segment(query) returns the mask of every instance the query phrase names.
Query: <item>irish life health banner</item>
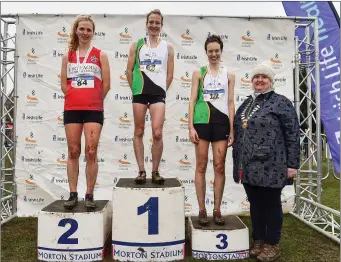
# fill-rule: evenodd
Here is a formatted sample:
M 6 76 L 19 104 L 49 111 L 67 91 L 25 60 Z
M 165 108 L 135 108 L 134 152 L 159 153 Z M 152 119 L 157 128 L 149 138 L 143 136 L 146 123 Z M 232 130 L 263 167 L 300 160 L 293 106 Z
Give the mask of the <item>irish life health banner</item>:
M 187 216 L 197 214 L 198 208 L 194 184 L 195 162 L 194 147 L 188 136 L 188 106 L 190 94 L 192 72 L 200 66 L 208 64 L 204 48 L 205 39 L 211 34 L 220 34 L 224 44 L 222 62 L 228 69 L 236 74 L 235 103 L 237 108 L 251 92 L 250 72 L 258 64 L 265 60 L 270 60 L 276 73 L 275 82 L 276 91 L 293 100 L 293 86 L 294 22 L 289 19 L 250 19 L 206 17 L 165 16 L 161 37 L 171 43 L 175 50 L 175 67 L 173 84 L 167 92 L 166 107 L 166 119 L 164 129 L 164 149 L 160 168 L 161 174 L 167 177 L 178 177 L 184 185 L 186 194 L 185 203 Z M 62 57 L 67 48 L 71 27 L 76 15 L 20 15 L 17 30 L 18 69 L 17 80 L 18 99 L 17 108 L 17 131 L 16 170 L 18 193 L 18 216 L 36 215 L 42 208 L 57 199 L 68 199 L 69 189 L 66 171 L 67 147 L 63 121 L 63 109 L 64 97 L 60 85 L 60 74 Z M 105 100 L 105 121 L 102 132 L 98 152 L 99 173 L 94 194 L 96 199 L 112 199 L 113 187 L 121 177 L 135 178 L 138 170 L 133 149 L 133 127 L 132 97 L 125 73 L 130 45 L 140 37 L 145 37 L 145 16 L 109 15 L 93 15 L 97 28 L 93 43 L 108 54 L 111 72 L 111 89 Z M 226 185 L 221 210 L 225 214 L 249 214 L 249 205 L 242 184 L 235 184 L 232 177 L 232 154 L 229 148 L 226 163 Z M 151 171 L 151 156 L 152 134 L 150 116 L 147 112 L 144 141 L 145 149 L 145 164 L 149 175 Z M 207 182 L 206 205 L 210 213 L 213 209 L 213 157 L 210 149 L 206 178 Z M 84 197 L 86 188 L 85 172 L 84 139 L 83 135 L 78 188 L 79 197 Z M 294 201 L 294 187 L 290 186 L 285 188 L 282 195 L 284 211 L 290 211 Z
M 336 172 L 340 173 L 340 31 L 340 27 L 336 11 L 333 13 L 333 7 L 331 2 L 316 2 L 312 1 L 308 2 L 300 2 L 283 2 L 284 8 L 288 16 L 317 17 L 318 26 L 320 73 L 320 96 L 321 118 L 326 134 Z M 303 33 L 302 31 L 297 30 L 296 32 L 302 40 Z M 311 28 L 310 33 L 311 37 L 313 37 L 314 28 Z M 315 92 L 315 84 L 312 80 L 312 87 Z

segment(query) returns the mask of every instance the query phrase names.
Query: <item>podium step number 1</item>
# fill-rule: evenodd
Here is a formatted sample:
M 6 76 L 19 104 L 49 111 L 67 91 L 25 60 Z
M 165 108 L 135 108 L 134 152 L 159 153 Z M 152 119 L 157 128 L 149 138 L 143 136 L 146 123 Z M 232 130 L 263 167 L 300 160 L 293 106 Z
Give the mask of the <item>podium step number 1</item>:
M 122 261 L 171 261 L 183 259 L 185 255 L 185 239 L 184 188 L 178 179 L 166 179 L 164 185 L 154 185 L 148 178 L 146 184 L 142 185 L 136 185 L 133 179 L 120 179 L 115 188 L 113 194 L 113 213 L 112 236 L 113 258 Z

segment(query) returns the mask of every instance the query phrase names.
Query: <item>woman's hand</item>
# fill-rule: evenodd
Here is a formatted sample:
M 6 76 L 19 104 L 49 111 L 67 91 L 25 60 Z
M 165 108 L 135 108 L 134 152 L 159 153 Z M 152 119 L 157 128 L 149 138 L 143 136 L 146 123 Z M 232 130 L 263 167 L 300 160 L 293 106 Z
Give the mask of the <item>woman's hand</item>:
M 193 128 L 195 127 L 191 127 L 190 129 L 189 127 L 189 136 L 192 143 L 197 144 L 199 143 L 199 138 L 197 133 L 195 129 Z
M 287 173 L 288 179 L 290 179 L 296 177 L 297 173 L 297 169 L 291 168 L 287 168 Z
M 228 147 L 231 147 L 233 145 L 234 139 L 234 133 L 233 132 L 229 134 L 228 141 Z

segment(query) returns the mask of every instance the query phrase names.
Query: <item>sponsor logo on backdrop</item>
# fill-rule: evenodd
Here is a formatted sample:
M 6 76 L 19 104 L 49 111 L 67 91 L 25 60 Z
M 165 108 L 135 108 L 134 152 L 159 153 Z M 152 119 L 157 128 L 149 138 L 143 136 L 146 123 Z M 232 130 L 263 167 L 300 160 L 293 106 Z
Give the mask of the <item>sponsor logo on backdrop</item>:
M 24 139 L 25 141 L 25 148 L 35 148 L 37 145 L 37 141 L 34 136 L 34 134 L 35 133 L 31 132 L 30 133 L 27 137 L 26 135 Z
M 120 87 L 126 88 L 130 88 L 129 84 L 127 80 L 127 73 L 125 70 L 124 73 L 120 75 L 119 76 Z
M 57 82 L 59 86 L 61 83 L 61 74 L 57 74 Z
M 276 52 L 274 56 L 270 58 L 270 62 L 271 62 L 273 68 L 276 69 L 281 69 L 282 67 L 282 62 L 279 57 L 279 54 L 277 53 Z
M 185 63 L 192 64 L 196 64 L 197 62 L 198 57 L 196 55 L 192 55 L 184 54 L 177 53 L 177 57 L 176 55 L 177 60 L 181 60 Z
M 273 43 L 277 45 L 286 45 L 287 43 L 288 37 L 286 36 L 280 35 L 268 34 L 267 36 L 267 40 L 272 42 Z
M 115 59 L 119 59 L 125 62 L 129 61 L 128 60 L 128 53 L 124 53 L 117 51 L 115 51 Z
M 242 211 L 249 211 L 250 207 L 250 204 L 247 197 L 246 198 L 246 199 L 240 202 L 240 204 Z
M 105 159 L 101 157 L 98 157 L 97 160 L 98 164 L 102 164 L 103 165 L 105 163 Z M 82 157 L 83 162 L 86 163 L 87 161 L 86 157 L 84 154 Z
M 52 53 L 53 57 L 61 57 L 59 58 L 63 57 L 64 53 L 60 51 L 58 51 L 55 49 L 53 49 Z
M 63 120 L 64 112 L 60 112 L 62 113 L 56 117 L 57 127 L 64 128 L 64 124 Z
M 189 200 L 188 196 L 185 195 L 185 212 L 191 212 L 192 210 L 192 206 L 189 202 L 188 204 Z
M 131 166 L 131 164 L 128 159 L 127 156 L 127 154 L 125 154 L 124 153 L 123 158 L 119 159 L 119 165 L 118 170 L 123 171 L 129 170 Z
M 23 78 L 26 79 L 30 79 L 37 82 L 41 82 L 43 81 L 44 75 L 40 73 L 31 73 L 23 72 Z
M 22 30 L 22 34 L 23 36 L 27 36 L 32 40 L 39 40 L 37 39 L 42 40 L 43 38 L 44 32 L 39 30 L 33 31 L 24 29 Z
M 67 142 L 66 137 L 67 136 L 60 136 L 55 134 L 52 136 L 52 140 L 55 142 L 58 142 L 64 144 Z
M 188 136 L 185 137 L 181 136 L 175 136 L 175 143 L 177 144 L 181 144 L 182 146 L 191 147 L 194 145 L 192 143 Z
M 106 32 L 102 31 L 95 31 L 95 33 L 93 39 L 94 40 L 106 40 L 107 34 Z
M 194 185 L 194 179 L 183 179 L 185 180 L 179 180 L 185 185 Z
M 131 44 L 132 40 L 132 36 L 129 31 L 128 27 L 125 27 L 121 33 L 119 33 L 120 38 L 119 43 L 122 44 Z
M 228 42 L 228 38 L 229 38 L 227 34 L 222 34 L 218 33 L 208 32 L 207 37 L 207 38 L 214 34 L 215 35 L 220 36 L 220 37 L 224 44 L 227 44 Z
M 115 143 L 119 143 L 121 147 L 122 146 L 132 146 L 133 144 L 133 137 L 126 137 L 118 136 L 119 135 L 115 136 L 114 141 Z
M 34 107 L 39 104 L 39 100 L 36 96 L 36 93 L 34 89 L 30 91 L 32 92 L 26 96 L 26 106 Z
M 186 89 L 184 88 L 190 89 L 192 84 L 192 73 L 191 73 L 187 71 L 180 77 L 181 83 L 181 88 L 182 88 Z
M 114 99 L 120 101 L 122 101 L 122 104 L 131 104 L 131 103 L 133 96 L 131 95 L 121 95 L 117 93 L 114 95 Z
M 34 197 L 24 196 L 23 198 L 25 202 L 26 202 L 36 205 L 44 205 L 44 200 L 45 202 L 44 198 L 38 197 Z
M 205 204 L 208 206 L 214 206 L 214 199 L 212 199 L 209 197 L 208 196 L 205 200 Z M 222 200 L 221 202 L 221 206 L 227 206 L 230 201 Z
M 27 191 L 31 191 L 35 190 L 37 186 L 36 187 L 36 182 L 34 178 L 34 175 L 29 175 L 29 176 L 26 180 L 25 178 L 25 183 L 26 189 Z
M 184 46 L 191 46 L 193 43 L 194 42 L 189 29 L 186 29 L 184 33 L 180 35 L 181 37 L 181 45 Z
M 249 30 L 245 32 L 247 33 L 241 36 L 242 43 L 241 41 L 241 47 L 245 47 L 248 48 L 252 46 L 255 42 L 252 36 L 250 31 Z
M 180 102 L 184 104 L 189 104 L 190 96 L 189 98 L 189 94 L 188 96 L 180 95 L 178 92 L 176 95 L 176 101 Z
M 43 161 L 41 157 L 31 157 L 21 156 L 21 161 L 22 163 L 26 163 L 30 165 L 41 165 Z
M 56 163 L 57 169 L 61 170 L 65 170 L 66 169 L 67 161 L 67 154 L 63 153 L 62 152 L 61 156 L 56 159 Z
M 168 34 L 164 32 L 160 32 L 160 34 L 159 35 L 162 40 L 168 41 Z
M 37 64 L 35 63 L 39 62 L 39 57 L 36 52 L 36 49 L 35 48 L 31 48 L 31 50 L 30 51 L 26 53 L 27 59 L 27 64 Z
M 189 161 L 188 156 L 187 154 L 184 154 L 182 158 L 178 161 L 179 165 L 179 170 L 186 171 L 187 171 L 192 168 L 192 163 Z
M 132 123 L 132 120 L 129 118 L 127 113 L 126 112 L 122 115 L 124 116 L 119 117 L 119 128 L 127 129 L 131 127 Z
M 285 77 L 275 77 L 274 82 L 275 82 L 274 85 L 275 89 L 277 87 L 286 86 L 287 84 L 287 78 Z
M 63 26 L 60 31 L 57 32 L 57 43 L 64 44 L 68 43 L 69 38 L 70 34 L 67 31 L 65 26 Z
M 43 116 L 38 114 L 32 114 L 22 113 L 22 120 L 30 122 L 35 122 L 33 123 L 42 122 L 43 120 Z
M 146 155 L 145 160 L 146 165 L 148 163 L 152 163 L 152 158 L 147 156 Z M 163 158 L 161 158 L 160 163 L 160 167 L 164 167 L 166 163 L 166 160 Z
M 180 129 L 186 129 L 187 131 L 188 127 L 188 113 L 186 113 L 179 119 L 180 125 Z
M 243 103 L 248 97 L 249 96 L 241 95 L 235 95 L 235 102 L 238 103 Z
M 256 65 L 258 61 L 258 58 L 256 56 L 244 55 L 237 54 L 236 60 L 241 63 L 247 65 Z
M 251 81 L 249 73 L 245 73 L 245 74 L 242 78 L 241 76 L 240 83 L 240 88 L 243 89 L 250 89 L 251 87 Z
M 53 97 L 54 100 L 64 100 L 65 99 L 65 95 L 62 93 L 53 93 L 52 97 Z
M 52 177 L 50 182 L 54 184 L 67 184 L 69 183 L 68 178 L 61 178 L 53 176 L 54 177 Z

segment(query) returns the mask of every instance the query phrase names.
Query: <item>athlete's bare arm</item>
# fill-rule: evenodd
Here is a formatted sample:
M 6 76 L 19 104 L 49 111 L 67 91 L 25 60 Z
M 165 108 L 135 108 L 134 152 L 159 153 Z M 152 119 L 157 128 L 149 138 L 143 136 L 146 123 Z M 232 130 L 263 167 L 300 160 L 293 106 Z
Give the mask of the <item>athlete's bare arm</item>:
M 107 94 L 110 89 L 110 67 L 107 54 L 105 52 L 101 51 L 100 55 L 101 69 L 102 74 L 103 92 L 103 98 L 104 100 Z
M 188 113 L 188 127 L 189 129 L 193 128 L 193 123 L 194 107 L 197 101 L 198 91 L 199 84 L 200 80 L 200 69 L 197 69 L 193 71 L 192 80 L 191 93 L 190 97 Z
M 64 94 L 65 95 L 66 95 L 67 89 L 67 70 L 68 56 L 68 52 L 67 52 L 63 55 L 62 59 L 61 76 L 61 89 Z
M 169 43 L 167 43 L 168 54 L 167 71 L 167 76 L 166 85 L 167 91 L 170 86 L 173 80 L 174 68 L 174 50 L 173 46 Z
M 127 71 L 127 80 L 130 87 L 131 89 L 132 87 L 133 74 L 133 70 L 135 63 L 136 55 L 135 51 L 136 53 L 137 42 L 133 42 L 130 48 L 129 53 L 128 59 L 126 73 Z
M 228 73 L 228 108 L 229 114 L 230 128 L 229 141 L 228 146 L 230 146 L 233 144 L 234 138 L 234 131 L 233 126 L 235 114 L 234 94 L 235 82 L 235 74 L 233 73 Z

